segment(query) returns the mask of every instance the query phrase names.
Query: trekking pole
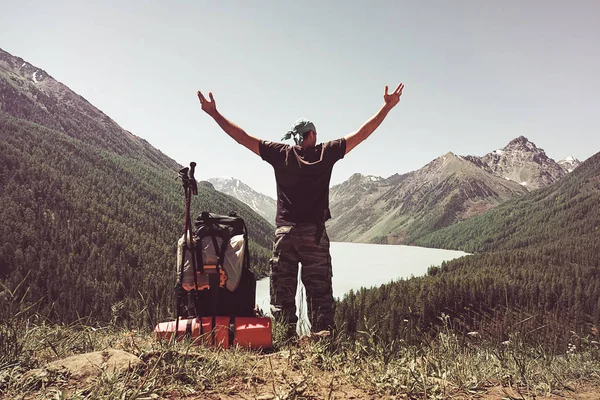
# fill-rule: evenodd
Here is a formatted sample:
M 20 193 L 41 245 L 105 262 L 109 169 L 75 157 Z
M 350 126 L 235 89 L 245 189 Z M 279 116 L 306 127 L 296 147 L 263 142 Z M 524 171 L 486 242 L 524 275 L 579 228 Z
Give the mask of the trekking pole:
M 183 181 L 183 185 L 185 193 L 186 206 L 185 215 L 184 234 L 191 234 L 191 219 L 190 215 L 191 195 L 197 195 L 197 183 L 194 177 L 194 174 L 196 165 L 195 161 L 190 163 L 190 168 L 185 167 L 179 171 L 179 175 Z M 186 239 L 187 242 L 187 236 Z
M 185 290 L 182 285 L 183 281 L 183 275 L 185 260 L 185 253 L 188 248 L 192 254 L 192 263 L 195 282 L 196 280 L 196 275 L 194 259 L 194 255 L 192 251 L 191 219 L 190 215 L 191 199 L 191 195 L 197 195 L 197 183 L 194 177 L 194 172 L 196 165 L 195 161 L 190 163 L 190 168 L 185 167 L 180 170 L 178 175 L 182 180 L 184 190 L 185 200 L 184 240 L 184 244 L 181 264 L 179 267 L 179 281 L 176 287 L 176 319 L 175 336 L 178 332 L 179 317 L 181 316 L 181 301 Z M 188 237 L 190 243 L 188 247 Z
M 190 292 L 195 316 L 197 316 L 196 303 L 196 296 L 198 289 L 197 274 L 196 251 L 192 233 L 192 226 L 190 212 L 191 195 L 197 195 L 197 184 L 194 175 L 196 163 L 191 161 L 188 173 L 188 192 L 187 197 L 186 218 L 187 222 L 186 241 L 188 236 L 190 241 L 189 246 L 191 257 L 192 272 L 194 279 L 194 289 Z M 188 308 L 189 306 L 189 299 L 188 301 Z

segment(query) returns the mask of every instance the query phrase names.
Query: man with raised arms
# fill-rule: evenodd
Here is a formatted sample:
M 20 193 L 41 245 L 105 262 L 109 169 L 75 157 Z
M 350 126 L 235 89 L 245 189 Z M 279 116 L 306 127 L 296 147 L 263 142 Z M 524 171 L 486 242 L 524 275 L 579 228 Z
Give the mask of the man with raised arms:
M 207 99 L 199 90 L 198 95 L 202 110 L 212 117 L 223 130 L 237 142 L 252 151 L 274 167 L 277 190 L 277 208 L 275 237 L 272 257 L 270 261 L 270 300 L 272 317 L 287 325 L 289 338 L 295 334 L 297 321 L 295 299 L 299 263 L 302 263 L 301 278 L 306 290 L 309 317 L 313 333 L 324 330 L 333 331 L 334 319 L 332 287 L 332 270 L 329 239 L 324 224 L 331 217 L 329 207 L 329 183 L 334 164 L 372 134 L 390 112 L 399 102 L 404 86 L 401 82 L 391 94 L 385 86 L 384 103 L 377 113 L 362 125 L 358 130 L 339 139 L 317 144 L 317 130 L 311 120 L 299 119 L 281 140 L 293 138 L 295 145 L 266 141 L 250 135 L 222 115 L 218 110 L 212 92 Z

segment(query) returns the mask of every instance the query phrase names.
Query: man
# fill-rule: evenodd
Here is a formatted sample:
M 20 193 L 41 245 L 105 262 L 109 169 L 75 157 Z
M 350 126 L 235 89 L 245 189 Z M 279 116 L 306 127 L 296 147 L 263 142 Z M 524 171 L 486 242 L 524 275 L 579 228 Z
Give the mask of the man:
M 272 257 L 270 261 L 270 282 L 271 312 L 274 318 L 288 325 L 288 336 L 294 335 L 297 320 L 295 301 L 297 286 L 298 263 L 302 263 L 301 278 L 306 290 L 308 310 L 313 332 L 333 329 L 334 321 L 332 286 L 332 269 L 329 248 L 330 243 L 325 228 L 325 221 L 331 218 L 328 198 L 331 173 L 334 164 L 370 135 L 381 123 L 393 107 L 398 104 L 404 86 L 401 82 L 391 95 L 385 86 L 384 103 L 380 110 L 356 131 L 338 140 L 317 144 L 317 131 L 313 123 L 304 119 L 298 120 L 283 139 L 295 138 L 295 146 L 261 140 L 249 134 L 228 120 L 217 110 L 215 101 L 211 92 L 208 100 L 198 91 L 201 108 L 216 121 L 219 126 L 236 141 L 258 155 L 273 166 L 277 185 L 277 209 L 275 238 Z

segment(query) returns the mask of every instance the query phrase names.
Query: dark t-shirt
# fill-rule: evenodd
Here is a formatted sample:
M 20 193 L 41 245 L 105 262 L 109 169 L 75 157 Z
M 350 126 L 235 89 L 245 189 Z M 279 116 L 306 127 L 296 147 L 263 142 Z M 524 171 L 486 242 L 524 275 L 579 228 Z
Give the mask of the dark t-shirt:
M 277 211 L 276 226 L 291 225 L 299 223 L 313 223 L 324 222 L 331 217 L 329 209 L 329 186 L 333 165 L 345 156 L 346 142 L 343 138 L 305 149 L 301 147 L 266 141 L 260 141 L 259 149 L 261 157 L 273 166 L 277 185 Z

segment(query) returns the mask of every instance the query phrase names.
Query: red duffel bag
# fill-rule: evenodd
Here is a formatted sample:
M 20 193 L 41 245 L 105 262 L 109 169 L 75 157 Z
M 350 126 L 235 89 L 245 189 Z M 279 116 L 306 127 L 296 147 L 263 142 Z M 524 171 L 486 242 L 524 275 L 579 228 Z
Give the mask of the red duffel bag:
M 231 347 L 238 347 L 250 349 L 268 349 L 272 347 L 272 336 L 271 319 L 266 317 L 242 317 L 211 316 L 207 317 L 184 319 L 160 323 L 154 329 L 156 339 L 173 340 L 173 336 L 177 330 L 175 340 L 180 341 L 187 337 L 193 340 L 193 344 L 213 346 L 218 346 L 227 349 Z

